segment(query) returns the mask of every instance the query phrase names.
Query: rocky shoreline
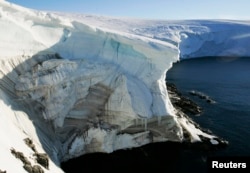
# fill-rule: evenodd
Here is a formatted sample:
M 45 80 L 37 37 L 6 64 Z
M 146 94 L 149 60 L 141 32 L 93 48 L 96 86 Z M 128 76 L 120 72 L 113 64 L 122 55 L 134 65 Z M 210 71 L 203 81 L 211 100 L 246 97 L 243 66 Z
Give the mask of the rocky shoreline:
M 203 109 L 197 104 L 189 98 L 182 95 L 178 90 L 175 84 L 166 82 L 166 84 L 170 100 L 173 105 L 178 111 L 177 117 L 178 116 L 183 116 L 198 129 L 199 129 L 205 133 L 216 136 L 211 132 L 211 130 L 200 127 L 200 125 L 192 120 L 189 115 L 197 115 L 201 114 Z M 184 145 L 189 147 L 193 149 L 210 150 L 218 149 L 226 147 L 229 143 L 225 140 L 219 137 L 216 137 L 215 140 L 217 141 L 216 144 L 213 144 L 213 141 L 209 140 L 209 139 L 202 136 L 198 136 L 202 139 L 202 142 L 190 143 L 190 140 L 188 139 L 188 135 L 185 135 L 185 131 L 184 130 L 184 135 L 187 139 L 184 140 Z M 216 102 L 214 101 L 207 96 L 198 92 L 192 92 L 195 96 L 199 96 L 202 99 L 206 99 L 208 103 L 212 103 Z
M 202 112 L 202 108 L 197 104 L 190 99 L 186 97 L 182 96 L 182 95 L 178 90 L 176 86 L 172 83 L 167 83 L 166 81 L 166 84 L 169 96 L 170 96 L 170 99 L 174 107 L 178 109 L 187 114 L 189 114 L 196 115 L 201 113 Z

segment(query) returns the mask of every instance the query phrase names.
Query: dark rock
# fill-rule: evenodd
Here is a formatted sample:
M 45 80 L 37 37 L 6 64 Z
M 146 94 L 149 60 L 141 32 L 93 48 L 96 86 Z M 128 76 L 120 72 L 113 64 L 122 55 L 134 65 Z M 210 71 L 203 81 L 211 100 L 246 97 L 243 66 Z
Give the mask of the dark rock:
M 212 103 L 212 100 L 211 99 L 207 99 L 208 104 L 209 103 Z
M 166 83 L 170 99 L 175 108 L 181 112 L 183 112 L 182 116 L 183 116 L 198 129 L 208 134 L 213 135 L 211 131 L 207 129 L 202 128 L 189 117 L 188 114 L 200 114 L 202 109 L 198 105 L 188 98 L 181 95 L 178 91 L 175 85 L 173 84 Z M 225 140 L 217 137 L 213 139 L 207 138 L 203 136 L 198 136 L 201 138 L 201 142 L 191 143 L 190 142 L 189 136 L 188 132 L 184 131 L 184 139 L 185 146 L 186 146 L 197 149 L 206 150 L 210 151 L 211 150 L 222 148 L 228 146 L 228 141 Z M 205 100 L 210 103 L 214 103 L 216 101 L 214 101 L 207 96 L 202 93 L 193 90 L 189 92 L 190 95 L 197 96 Z
M 181 110 L 181 111 L 185 113 L 190 114 L 196 115 L 201 113 L 203 109 L 194 102 L 188 98 L 183 96 L 182 95 L 177 89 L 175 85 L 171 83 L 165 83 L 167 84 L 167 88 L 170 96 L 170 99 L 172 103 L 176 108 Z M 194 90 L 193 93 L 194 95 Z
M 38 165 L 34 165 L 32 168 L 32 173 L 44 173 L 44 170 Z
M 191 95 L 196 96 L 196 92 L 193 90 L 188 93 Z
M 35 147 L 35 145 L 34 145 L 32 140 L 28 138 L 25 138 L 24 141 L 28 147 L 29 146 L 36 154 L 37 151 Z
M 201 107 L 200 107 L 195 103 L 189 99 L 185 97 L 180 97 L 180 100 L 179 101 L 174 103 L 174 105 L 175 105 L 179 108 L 185 113 L 190 113 L 196 115 L 196 114 L 200 114 L 202 112 L 201 109 L 202 111 Z
M 200 95 L 199 98 L 204 99 L 206 99 L 206 96 L 204 95 Z
M 31 164 L 31 162 L 27 159 L 29 158 L 25 157 L 22 159 L 20 160 L 24 163 L 22 164 Z
M 0 173 L 6 173 L 8 172 L 4 171 L 0 170 Z
M 213 100 L 208 96 L 200 92 L 198 92 L 193 90 L 188 92 L 190 93 L 189 94 L 193 96 L 197 96 L 201 99 L 207 100 L 205 101 L 208 103 L 215 103 L 215 101 Z
M 36 158 L 37 163 L 38 163 L 42 166 L 47 169 L 49 169 L 49 158 L 47 154 L 45 153 L 35 153 L 34 155 Z
M 22 152 L 20 152 L 16 151 L 13 147 L 11 150 L 11 152 L 14 156 L 22 161 L 24 165 L 27 164 L 31 165 L 31 164 L 27 157 L 26 158 Z
M 17 151 L 13 148 L 11 148 L 11 153 L 17 158 L 21 160 L 23 164 L 23 168 L 29 173 L 44 173 L 44 170 L 40 167 L 42 166 L 36 165 L 32 166 L 30 161 L 29 161 L 27 157 L 26 158 L 22 152 L 19 152 Z M 47 169 L 49 168 L 49 159 L 47 154 L 43 153 L 35 153 L 37 163 L 38 163 L 43 166 Z M 34 143 L 28 139 L 25 139 L 26 144 L 28 143 L 29 145 Z M 1 172 L 0 170 L 0 173 L 7 173 L 5 172 Z
M 29 173 L 33 173 L 33 170 L 32 165 L 26 164 L 22 167 Z

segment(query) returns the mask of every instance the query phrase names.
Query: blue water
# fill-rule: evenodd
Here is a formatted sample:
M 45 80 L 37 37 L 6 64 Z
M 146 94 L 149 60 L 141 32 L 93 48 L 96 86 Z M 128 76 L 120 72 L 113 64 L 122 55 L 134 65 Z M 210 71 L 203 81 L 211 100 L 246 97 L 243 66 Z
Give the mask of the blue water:
M 201 58 L 184 60 L 179 63 L 174 64 L 173 68 L 167 73 L 167 81 L 173 82 L 182 93 L 190 98 L 200 105 L 203 109 L 203 113 L 199 116 L 191 117 L 203 127 L 209 129 L 217 135 L 229 141 L 229 146 L 225 149 L 217 151 L 212 155 L 227 156 L 250 156 L 250 58 L 248 57 L 243 58 L 231 57 L 208 57 L 206 58 Z M 188 94 L 192 89 L 203 93 L 211 97 L 211 98 L 217 102 L 214 104 L 210 104 L 201 99 Z

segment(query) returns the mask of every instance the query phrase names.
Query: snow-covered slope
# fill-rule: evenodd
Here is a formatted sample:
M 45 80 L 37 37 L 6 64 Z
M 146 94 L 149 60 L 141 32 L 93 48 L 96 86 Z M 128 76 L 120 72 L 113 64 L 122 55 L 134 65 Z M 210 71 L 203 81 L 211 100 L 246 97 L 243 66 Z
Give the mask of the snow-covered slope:
M 27 137 L 31 138 L 40 152 L 47 152 L 50 157 L 50 169 L 44 172 L 62 172 L 57 166 L 63 161 L 86 153 L 97 152 L 111 152 L 118 149 L 140 146 L 151 142 L 166 141 L 182 141 L 184 132 L 189 134 L 191 142 L 201 141 L 200 135 L 204 136 L 214 142 L 216 137 L 207 134 L 198 129 L 189 121 L 175 110 L 170 101 L 165 84 L 165 77 L 167 70 L 171 68 L 172 64 L 182 58 L 191 58 L 201 56 L 223 55 L 230 56 L 250 56 L 250 48 L 250 23 L 245 21 L 159 21 L 111 18 L 107 17 L 43 12 L 28 9 L 0 0 L 0 115 L 1 119 L 0 124 L 1 131 L 0 148 L 0 170 L 7 170 L 7 172 L 25 172 L 20 161 L 11 154 L 10 149 L 14 148 L 33 160 L 31 150 L 24 144 L 23 139 Z

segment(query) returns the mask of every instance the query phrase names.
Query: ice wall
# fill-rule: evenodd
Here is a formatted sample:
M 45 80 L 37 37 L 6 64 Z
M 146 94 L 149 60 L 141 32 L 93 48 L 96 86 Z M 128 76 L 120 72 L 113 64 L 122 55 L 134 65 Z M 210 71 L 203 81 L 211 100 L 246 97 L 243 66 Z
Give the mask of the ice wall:
M 12 112 L 21 111 L 23 119 L 31 119 L 35 131 L 25 134 L 37 142 L 50 156 L 55 163 L 87 153 L 96 152 L 111 152 L 118 149 L 140 146 L 152 142 L 171 140 L 171 141 L 182 141 L 182 129 L 175 116 L 174 109 L 170 103 L 165 83 L 165 73 L 171 66 L 173 62 L 178 60 L 178 49 L 174 46 L 162 44 L 156 41 L 131 34 L 124 34 L 113 32 L 109 32 L 104 29 L 87 25 L 83 22 L 67 20 L 50 13 L 33 11 L 1 1 L 1 22 L 0 33 L 8 33 L 2 38 L 1 47 L 1 91 L 8 96 L 1 98 L 6 105 L 19 105 Z M 156 134 L 152 134 L 149 129 L 158 129 Z M 21 126 L 21 131 L 27 131 L 28 127 Z M 6 27 L 11 27 L 10 35 L 7 31 Z M 11 99 L 11 103 L 7 102 L 6 98 Z M 6 116 L 12 116 L 6 112 Z M 21 124 L 15 121 L 13 123 Z

